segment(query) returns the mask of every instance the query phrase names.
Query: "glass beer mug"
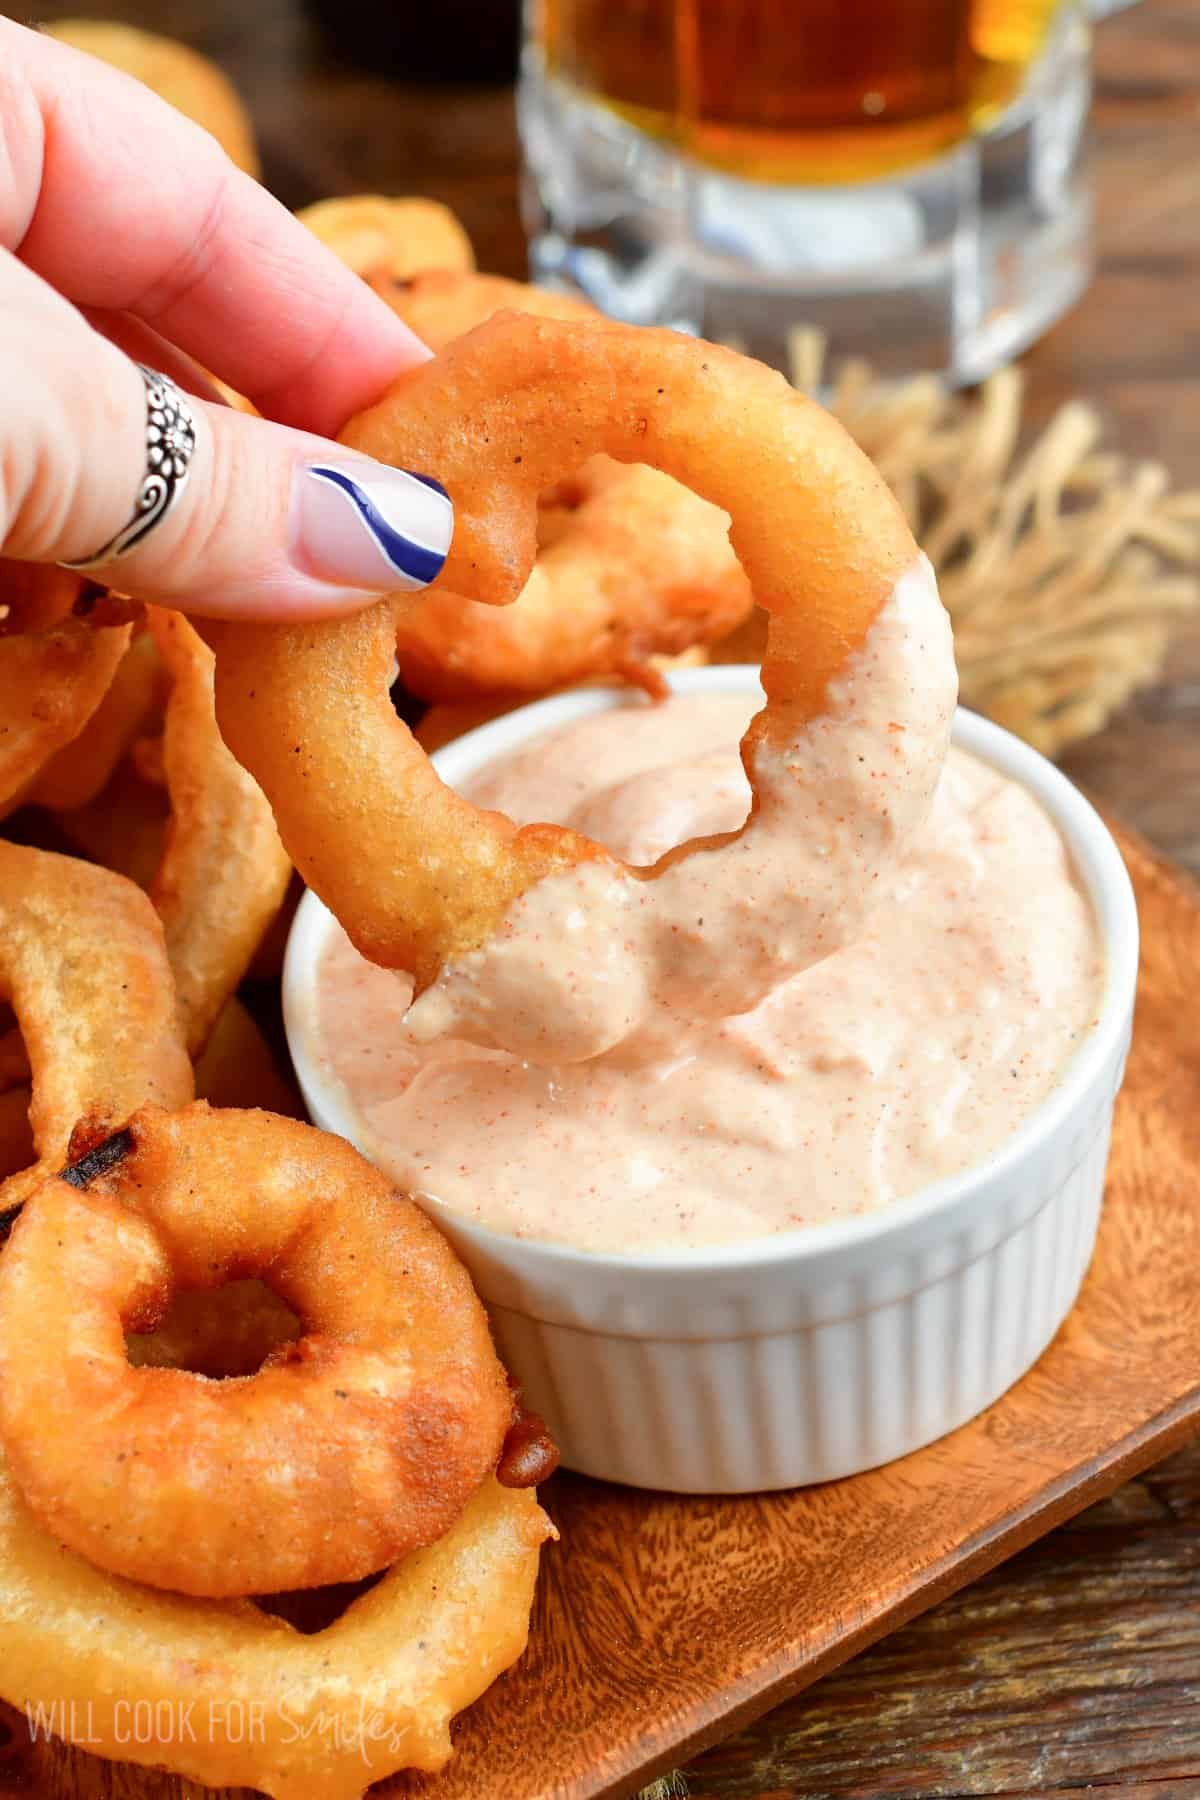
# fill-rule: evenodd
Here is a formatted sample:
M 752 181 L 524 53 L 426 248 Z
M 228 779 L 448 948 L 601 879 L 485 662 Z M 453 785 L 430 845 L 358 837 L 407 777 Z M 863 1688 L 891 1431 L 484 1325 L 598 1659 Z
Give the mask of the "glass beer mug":
M 1027 344 L 1066 309 L 1087 280 L 1089 216 L 1079 161 L 1089 93 L 1087 29 L 1077 0 L 528 0 L 520 109 L 526 164 L 525 201 L 535 279 L 582 292 L 613 316 L 701 331 L 785 364 L 789 334 L 801 325 L 822 328 L 834 353 L 863 353 L 886 371 L 940 368 L 959 381 L 975 380 Z

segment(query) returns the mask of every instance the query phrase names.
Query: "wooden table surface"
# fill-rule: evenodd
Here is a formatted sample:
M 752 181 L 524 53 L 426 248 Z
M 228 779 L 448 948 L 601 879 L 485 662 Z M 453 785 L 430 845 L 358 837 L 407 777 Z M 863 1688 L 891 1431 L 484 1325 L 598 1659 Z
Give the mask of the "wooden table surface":
M 1065 1795 L 1099 1784 L 1113 1800 L 1200 1800 L 1200 1446 L 1183 1453 L 697 1762 L 684 1773 L 694 1800 L 790 1800 L 790 1796 Z M 1099 271 L 1086 299 L 1026 358 L 1035 417 L 1078 393 L 1102 406 L 1123 449 L 1163 460 L 1177 483 L 1200 487 L 1200 12 L 1197 0 L 1146 0 L 1099 28 L 1094 132 Z M 223 62 L 250 102 L 260 134 L 268 185 L 291 207 L 331 193 L 376 190 L 430 194 L 451 204 L 466 223 L 485 268 L 521 275 L 525 260 L 516 202 L 518 160 L 511 95 L 506 89 L 405 85 L 339 61 L 294 0 L 75 0 L 60 5 L 10 5 L 19 17 L 113 16 L 184 37 Z M 1099 736 L 1064 759 L 1070 773 L 1161 848 L 1200 872 L 1200 619 L 1180 633 L 1164 675 Z

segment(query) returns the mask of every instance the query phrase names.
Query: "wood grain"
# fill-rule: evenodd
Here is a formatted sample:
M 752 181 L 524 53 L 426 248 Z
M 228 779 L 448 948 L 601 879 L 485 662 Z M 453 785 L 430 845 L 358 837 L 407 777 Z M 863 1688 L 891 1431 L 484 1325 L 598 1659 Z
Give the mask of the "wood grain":
M 1132 839 L 1126 844 L 1146 940 L 1134 1045 L 1117 1121 L 1109 1188 L 1095 1262 L 1077 1308 L 1037 1368 L 995 1407 L 941 1443 L 879 1471 L 814 1489 L 760 1498 L 704 1501 L 634 1493 L 566 1475 L 546 1495 L 563 1537 L 545 1557 L 530 1651 L 458 1727 L 456 1758 L 440 1778 L 402 1777 L 378 1791 L 433 1800 L 611 1800 L 796 1692 L 1176 1447 L 1200 1424 L 1200 1212 L 1193 1201 L 1200 1168 L 1200 1012 L 1180 1003 L 1200 965 L 1200 893 Z M 173 1779 L 106 1767 L 58 1746 L 35 1745 L 0 1772 L 0 1794 L 38 1793 L 48 1800 L 178 1800 L 197 1791 Z M 1037 1606 L 1007 1585 L 997 1603 L 1010 1622 L 1004 1640 L 1019 1663 L 1036 1655 L 1039 1617 L 1055 1607 L 1054 1583 L 1037 1583 Z M 1106 1576 L 1100 1561 L 1093 1568 L 1095 1618 L 1075 1613 L 1075 1681 L 1085 1687 L 1099 1666 L 1089 1651 L 1099 1628 L 1116 1635 L 1129 1624 L 1102 1607 Z M 847 1679 L 837 1734 L 868 1720 L 881 1766 L 890 1740 L 874 1689 Z M 804 1728 L 779 1743 L 772 1773 L 802 1770 L 806 1793 L 822 1783 Z M 968 1683 L 960 1733 L 970 1736 L 970 1709 L 1004 1705 L 1006 1674 L 994 1694 Z M 1036 1707 L 1020 1728 L 1038 1740 L 1045 1720 Z M 1020 1761 L 1022 1741 L 1009 1714 L 1009 1756 Z M 893 1684 L 892 1706 L 912 1706 L 910 1689 Z M 986 1640 L 965 1653 L 984 1657 Z
M 764 1785 L 789 1793 L 881 1796 L 912 1792 L 970 1794 L 1074 1793 L 1092 1782 L 1130 1796 L 1200 1793 L 1200 1783 L 1182 1779 L 1200 1769 L 1200 1713 L 1193 1702 L 1200 1657 L 1200 1558 L 1195 1537 L 1200 1518 L 1200 1465 L 1192 1452 L 1154 1471 L 821 1684 L 813 1693 L 773 1714 L 769 1755 L 750 1753 L 745 1736 L 711 1752 L 692 1769 L 693 1800 L 763 1800 Z

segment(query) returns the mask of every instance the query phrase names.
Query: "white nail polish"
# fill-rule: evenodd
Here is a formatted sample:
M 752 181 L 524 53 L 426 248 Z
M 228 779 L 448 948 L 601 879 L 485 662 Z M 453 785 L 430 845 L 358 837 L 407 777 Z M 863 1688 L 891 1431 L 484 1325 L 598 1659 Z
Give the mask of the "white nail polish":
M 316 578 L 345 586 L 389 592 L 417 591 L 428 585 L 443 568 L 453 534 L 453 508 L 447 493 L 434 479 L 363 459 L 348 458 L 300 465 L 293 478 L 291 553 L 294 562 Z

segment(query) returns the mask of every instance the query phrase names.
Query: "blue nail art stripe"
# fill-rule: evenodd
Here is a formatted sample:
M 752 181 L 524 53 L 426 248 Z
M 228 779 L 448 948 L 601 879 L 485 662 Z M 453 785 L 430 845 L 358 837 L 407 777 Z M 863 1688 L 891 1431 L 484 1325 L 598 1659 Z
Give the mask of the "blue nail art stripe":
M 429 583 L 439 574 L 446 560 L 446 553 L 420 543 L 396 529 L 383 514 L 364 488 L 340 470 L 322 465 L 312 465 L 310 473 L 342 490 L 352 502 L 386 560 L 396 572 L 414 581 Z M 411 476 L 418 481 L 444 495 L 446 491 L 430 478 Z
M 449 495 L 446 489 L 434 477 L 415 471 L 404 471 L 417 481 L 449 501 Z

